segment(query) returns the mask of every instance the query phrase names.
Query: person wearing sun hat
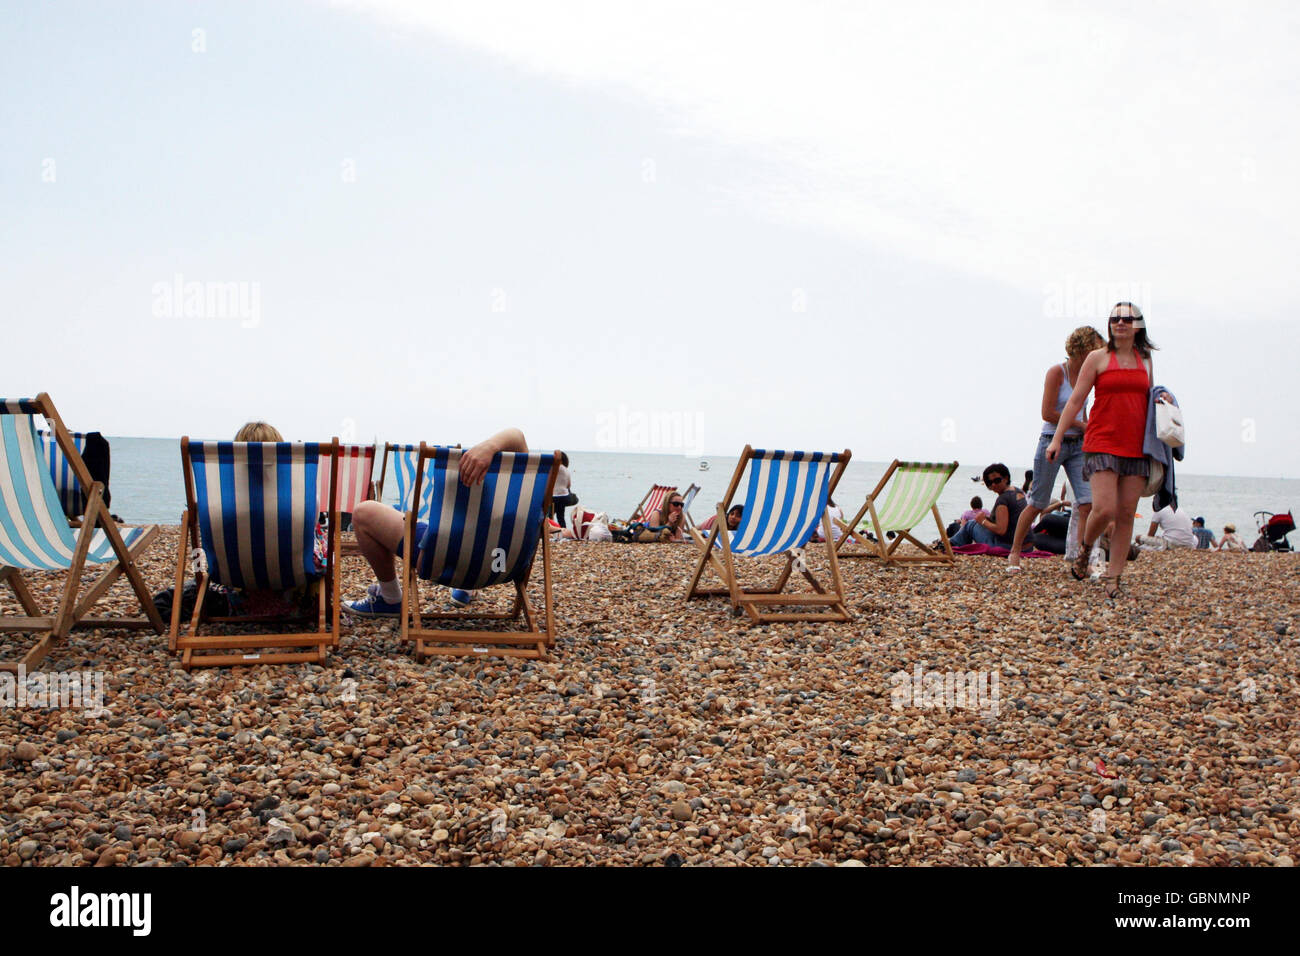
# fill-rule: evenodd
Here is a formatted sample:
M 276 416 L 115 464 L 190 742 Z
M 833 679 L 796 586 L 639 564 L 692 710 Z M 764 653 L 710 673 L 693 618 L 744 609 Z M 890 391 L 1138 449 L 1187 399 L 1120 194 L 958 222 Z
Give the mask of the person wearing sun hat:
M 1144 448 L 1153 379 L 1151 353 L 1157 347 L 1149 339 L 1141 310 L 1131 302 L 1120 302 L 1110 311 L 1106 346 L 1090 353 L 1080 368 L 1071 397 L 1060 414 L 1055 433 L 1045 453 L 1049 462 L 1057 461 L 1065 435 L 1095 388 L 1094 400 L 1083 442 L 1084 462 L 1083 475 L 1090 485 L 1094 505 L 1081 536 L 1080 557 L 1069 566 L 1071 574 L 1082 581 L 1088 577 L 1087 559 L 1095 542 L 1114 524 L 1110 539 L 1122 545 L 1111 549 L 1105 589 L 1109 599 L 1120 595 L 1120 579 L 1130 553 L 1121 543 L 1130 541 L 1137 506 L 1151 470 Z

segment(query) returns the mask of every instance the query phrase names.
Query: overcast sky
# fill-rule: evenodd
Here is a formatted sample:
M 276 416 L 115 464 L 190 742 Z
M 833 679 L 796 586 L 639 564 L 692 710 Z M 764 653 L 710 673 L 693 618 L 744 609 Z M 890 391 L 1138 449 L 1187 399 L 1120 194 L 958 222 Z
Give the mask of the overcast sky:
M 1300 13 L 1284 4 L 1000 4 L 517 3 L 357 0 L 353 2 L 5 4 L 0 11 L 0 285 L 5 317 L 0 379 L 5 398 L 49 390 L 71 427 L 114 435 L 226 437 L 248 418 L 267 418 L 291 437 L 471 442 L 506 423 L 522 426 L 534 446 L 639 451 L 654 436 L 671 451 L 735 454 L 742 445 L 854 450 L 855 457 L 1029 461 L 1036 441 L 1043 376 L 1077 324 L 1101 327 L 1114 300 L 1134 299 L 1147 314 L 1158 379 L 1180 397 L 1188 423 L 1188 473 L 1300 476 L 1295 384 L 1299 359 L 1300 129 Z

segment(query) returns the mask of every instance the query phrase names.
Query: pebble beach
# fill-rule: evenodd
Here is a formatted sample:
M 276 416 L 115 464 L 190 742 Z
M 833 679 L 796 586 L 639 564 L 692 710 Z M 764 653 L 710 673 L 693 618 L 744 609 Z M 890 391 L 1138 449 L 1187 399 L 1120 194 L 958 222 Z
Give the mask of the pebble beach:
M 884 567 L 867 559 L 841 562 L 852 622 L 750 626 L 722 600 L 684 601 L 697 551 L 690 546 L 560 543 L 552 548 L 559 638 L 548 662 L 479 657 L 417 663 L 389 621 L 344 621 L 343 641 L 325 664 L 185 671 L 152 631 L 77 631 L 41 664 L 43 672 L 103 671 L 106 710 L 0 707 L 0 859 L 7 865 L 785 865 L 949 865 L 1292 866 L 1300 849 L 1300 602 L 1300 558 L 1292 554 L 1147 553 L 1125 573 L 1126 597 L 1111 605 L 1096 584 L 1071 580 L 1061 560 L 1026 560 L 1023 573 L 1007 576 L 999 559 L 959 558 L 955 567 Z M 911 692 L 910 675 L 983 674 L 997 699 L 975 706 Z M 177 529 L 168 528 L 142 561 L 151 591 L 172 586 Z M 363 561 L 343 562 L 344 598 L 360 595 L 372 578 Z M 130 590 L 118 583 L 102 608 L 133 614 Z M 744 564 L 747 582 L 776 576 L 778 561 Z M 51 602 L 58 575 L 31 576 L 38 599 Z M 27 645 L 11 634 L 0 640 L 0 655 L 13 658 Z M 820 574 L 825 553 L 809 548 L 808 564 Z M 19 613 L 6 588 L 0 611 Z M 540 567 L 530 589 L 541 599 Z

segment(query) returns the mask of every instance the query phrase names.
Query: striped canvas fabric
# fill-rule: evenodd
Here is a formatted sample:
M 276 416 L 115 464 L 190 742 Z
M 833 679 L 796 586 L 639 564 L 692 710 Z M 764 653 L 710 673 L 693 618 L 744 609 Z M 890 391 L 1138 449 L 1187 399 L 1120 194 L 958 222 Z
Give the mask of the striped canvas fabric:
M 70 528 L 51 475 L 37 431 L 34 415 L 21 410 L 36 407 L 28 400 L 0 401 L 0 565 L 32 570 L 65 570 L 71 566 L 78 532 Z M 87 560 L 95 564 L 104 564 L 117 560 L 105 532 L 97 528 L 92 537 Z M 121 534 L 128 548 L 145 530 L 141 528 L 121 528 Z
M 676 492 L 676 486 L 654 485 L 649 497 L 636 520 L 645 520 L 656 511 L 662 511 L 663 503 L 669 495 Z
M 529 571 L 539 539 L 549 474 L 555 455 L 548 453 L 498 453 L 481 483 L 468 487 L 459 481 L 459 466 L 463 449 L 441 447 L 434 450 L 430 460 L 432 499 L 428 529 L 421 545 L 417 570 L 420 577 L 448 587 L 475 589 L 523 579 Z
M 86 497 L 72 468 L 53 435 L 43 430 L 37 430 L 42 444 L 42 452 L 49 468 L 65 515 L 70 518 L 77 518 L 85 512 Z M 82 433 L 70 433 L 78 454 L 84 452 L 86 436 Z
M 570 523 L 576 539 L 583 540 L 587 537 L 587 531 L 589 526 L 596 516 L 596 512 L 588 511 L 583 509 L 575 508 L 569 515 Z
M 335 497 L 335 505 L 340 513 L 354 513 L 358 503 L 367 499 L 373 474 L 375 447 L 371 445 L 339 445 L 338 476 Z M 329 501 L 328 486 L 330 478 L 330 455 L 326 452 L 319 463 L 318 496 L 323 511 L 328 509 L 324 505 Z
M 415 480 L 416 463 L 419 455 L 419 445 L 393 445 L 392 449 L 393 459 L 393 469 L 397 482 L 397 494 L 398 502 L 393 506 L 398 510 L 404 512 L 410 509 Z M 426 466 L 426 471 L 422 479 L 421 498 L 417 517 L 417 521 L 427 521 L 432 497 L 432 471 L 430 466 Z
M 841 455 L 833 453 L 812 453 L 756 450 L 748 465 L 749 479 L 744 515 L 731 541 L 732 553 L 747 555 L 779 554 L 807 544 L 826 507 L 832 470 Z
M 232 587 L 282 590 L 300 586 L 320 573 L 314 552 L 318 505 L 321 447 L 319 443 L 256 443 L 190 441 L 188 446 L 201 543 L 212 581 Z
M 900 462 L 881 498 L 874 503 L 882 531 L 908 531 L 917 525 L 931 510 L 956 467 L 956 463 Z
M 688 512 L 694 500 L 700 489 L 699 486 L 692 483 L 683 495 L 683 507 L 684 511 Z

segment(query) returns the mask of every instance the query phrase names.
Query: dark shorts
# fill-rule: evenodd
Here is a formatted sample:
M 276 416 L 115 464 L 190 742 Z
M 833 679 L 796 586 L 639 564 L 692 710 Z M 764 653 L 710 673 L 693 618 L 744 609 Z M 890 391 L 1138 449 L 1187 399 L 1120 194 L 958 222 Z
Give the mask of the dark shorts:
M 428 522 L 417 522 L 415 528 L 415 540 L 417 548 L 417 555 L 419 543 L 423 540 L 428 528 Z M 405 534 L 399 541 L 396 550 L 397 557 L 404 557 Z
M 1145 457 L 1125 457 L 1104 453 L 1086 452 L 1082 475 L 1086 481 L 1099 472 L 1108 471 L 1114 472 L 1118 477 L 1133 476 L 1146 477 L 1150 475 L 1150 466 L 1149 459 Z

